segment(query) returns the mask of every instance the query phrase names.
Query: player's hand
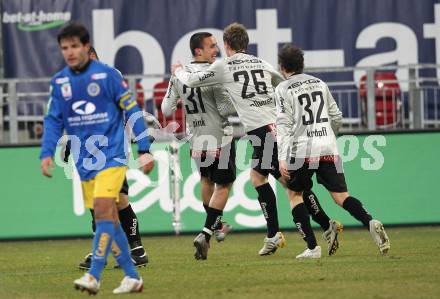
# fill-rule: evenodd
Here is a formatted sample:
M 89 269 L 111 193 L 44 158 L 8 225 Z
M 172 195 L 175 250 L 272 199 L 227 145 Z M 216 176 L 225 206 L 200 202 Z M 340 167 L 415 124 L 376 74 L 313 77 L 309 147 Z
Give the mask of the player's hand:
M 180 63 L 172 64 L 171 67 L 171 71 L 172 75 L 175 75 L 176 70 L 179 68 L 183 67 L 183 65 L 179 62 Z
M 41 160 L 41 170 L 43 175 L 50 178 L 52 177 L 52 172 L 55 166 L 54 165 L 52 157 L 47 157 Z
M 279 170 L 282 176 L 286 178 L 290 178 L 290 175 L 289 175 L 287 162 L 284 160 L 280 160 L 279 163 Z
M 144 174 L 148 174 L 149 173 L 153 170 L 154 166 L 154 157 L 152 154 L 148 153 L 144 153 L 139 156 L 139 163 L 142 170 Z

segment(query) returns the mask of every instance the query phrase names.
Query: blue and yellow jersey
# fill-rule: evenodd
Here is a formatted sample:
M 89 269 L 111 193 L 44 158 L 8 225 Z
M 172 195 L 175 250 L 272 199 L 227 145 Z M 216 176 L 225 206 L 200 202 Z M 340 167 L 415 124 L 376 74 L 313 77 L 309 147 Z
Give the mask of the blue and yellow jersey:
M 76 73 L 67 66 L 52 78 L 50 88 L 50 96 L 47 115 L 44 120 L 44 132 L 40 159 L 54 155 L 57 143 L 65 129 L 71 141 L 73 157 L 80 176 L 82 180 L 87 180 L 95 177 L 97 173 L 109 167 L 125 165 L 127 160 L 127 140 L 124 140 L 124 112 L 126 120 L 136 112 L 137 117 L 142 113 L 121 74 L 115 69 L 98 61 L 92 60 L 84 71 Z M 138 136 L 147 131 L 142 116 L 136 120 L 132 127 L 134 134 Z M 145 137 L 137 141 L 139 152 L 148 152 L 150 145 L 148 137 L 145 133 Z

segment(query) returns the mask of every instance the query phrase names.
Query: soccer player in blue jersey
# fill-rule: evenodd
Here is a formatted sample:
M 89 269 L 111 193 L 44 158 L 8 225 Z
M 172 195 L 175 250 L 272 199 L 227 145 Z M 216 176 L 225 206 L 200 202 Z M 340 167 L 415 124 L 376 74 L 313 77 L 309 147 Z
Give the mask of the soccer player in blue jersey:
M 56 146 L 65 129 L 71 142 L 72 156 L 81 179 L 84 200 L 93 198 L 96 227 L 96 232 L 93 240 L 92 261 L 90 270 L 82 277 L 74 281 L 75 289 L 95 294 L 99 291 L 101 274 L 111 249 L 118 263 L 125 272 L 125 276 L 120 286 L 113 291 L 116 294 L 142 291 L 143 283 L 135 268 L 131 259 L 127 239 L 118 219 L 117 201 L 127 168 L 127 139 L 124 135 L 124 114 L 132 128 L 138 143 L 139 160 L 145 173 L 149 173 L 155 164 L 149 152 L 150 144 L 140 109 L 122 77 L 115 69 L 89 58 L 90 38 L 87 29 L 81 24 L 73 22 L 62 28 L 57 37 L 61 51 L 67 66 L 55 75 L 51 81 L 48 111 L 44 121 L 44 133 L 40 157 L 42 174 L 50 178 Z
M 118 209 L 118 214 L 119 220 L 128 240 L 131 251 L 131 257 L 135 266 L 140 267 L 145 266 L 148 262 L 148 256 L 143 246 L 139 230 L 139 221 L 129 202 L 128 197 L 129 188 L 127 180 L 125 179 L 119 194 L 119 201 L 117 205 Z M 88 253 L 79 265 L 79 269 L 85 270 L 89 270 L 91 266 L 92 253 Z M 93 209 L 93 198 L 90 198 L 90 201 L 85 201 L 84 206 L 90 210 L 92 218 L 92 229 L 94 233 L 96 229 L 95 219 Z M 70 153 L 70 141 L 66 145 L 65 149 L 62 153 L 62 158 L 67 164 Z M 99 60 L 98 55 L 94 47 L 90 47 L 89 56 L 91 60 Z

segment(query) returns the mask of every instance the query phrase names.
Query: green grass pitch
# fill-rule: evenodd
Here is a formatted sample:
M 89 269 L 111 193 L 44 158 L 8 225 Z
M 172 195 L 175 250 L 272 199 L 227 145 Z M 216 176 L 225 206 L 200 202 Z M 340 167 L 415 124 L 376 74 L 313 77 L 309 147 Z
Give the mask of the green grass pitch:
M 193 257 L 192 236 L 142 237 L 150 259 L 148 266 L 140 270 L 144 283 L 144 293 L 127 295 L 138 298 L 346 298 L 440 298 L 440 227 L 414 227 L 410 228 L 391 228 L 387 230 L 391 241 L 391 250 L 387 256 L 380 256 L 368 232 L 360 229 L 345 230 L 340 236 L 340 248 L 334 257 L 325 256 L 320 260 L 295 261 L 295 256 L 305 248 L 297 232 L 285 232 L 287 246 L 270 256 L 260 257 L 257 253 L 263 244 L 264 233 L 240 234 L 231 234 L 223 244 L 212 241 L 207 261 L 196 261 Z M 75 267 L 90 250 L 91 240 L 57 240 L 48 241 L 0 242 L 0 298 L 82 298 L 88 295 L 74 290 L 72 281 L 84 273 Z M 113 269 L 114 261 L 110 255 L 109 263 L 103 273 L 99 298 L 113 297 L 111 292 L 119 283 L 123 276 L 122 270 Z M 321 232 L 316 231 L 321 247 L 327 248 L 320 238 Z

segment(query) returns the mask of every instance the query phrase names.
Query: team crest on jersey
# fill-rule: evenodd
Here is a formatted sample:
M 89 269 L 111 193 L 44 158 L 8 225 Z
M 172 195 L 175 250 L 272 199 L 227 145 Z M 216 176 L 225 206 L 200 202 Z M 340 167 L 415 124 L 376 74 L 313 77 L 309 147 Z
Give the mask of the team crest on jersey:
M 91 83 L 87 86 L 87 91 L 89 95 L 93 97 L 98 95 L 100 92 L 100 87 L 97 83 L 93 82 Z
M 61 85 L 61 92 L 63 97 L 66 101 L 71 99 L 72 97 L 72 91 L 70 83 L 65 83 Z

